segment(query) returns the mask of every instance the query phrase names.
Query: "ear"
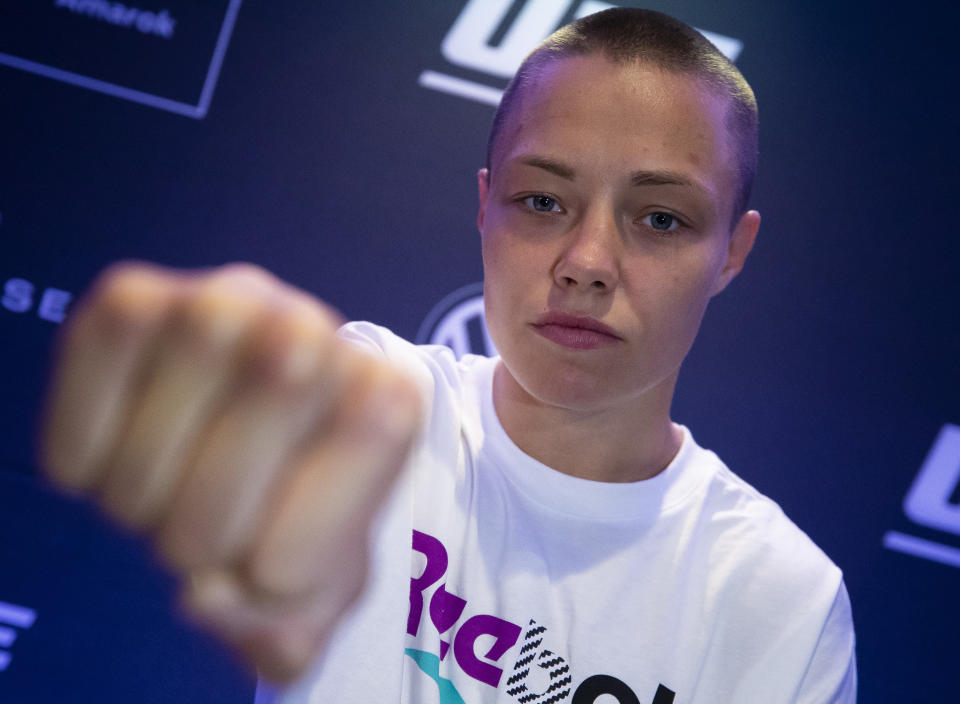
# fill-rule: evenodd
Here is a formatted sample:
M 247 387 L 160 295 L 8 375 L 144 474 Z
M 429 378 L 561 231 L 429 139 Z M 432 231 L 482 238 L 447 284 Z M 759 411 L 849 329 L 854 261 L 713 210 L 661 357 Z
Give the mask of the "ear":
M 486 206 L 489 192 L 489 172 L 487 168 L 481 168 L 478 172 L 477 176 L 478 184 L 478 194 L 479 206 L 477 218 L 477 227 L 482 233 Z
M 712 295 L 718 294 L 739 274 L 743 267 L 746 259 L 753 247 L 759 229 L 761 218 L 759 213 L 753 209 L 743 215 L 732 232 L 729 240 L 726 260 L 717 278 Z

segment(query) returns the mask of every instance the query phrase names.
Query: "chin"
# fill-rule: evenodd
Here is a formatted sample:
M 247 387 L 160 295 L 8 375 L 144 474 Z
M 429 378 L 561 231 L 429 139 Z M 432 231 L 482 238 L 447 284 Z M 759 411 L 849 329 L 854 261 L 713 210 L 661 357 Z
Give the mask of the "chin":
M 508 370 L 521 388 L 533 399 L 542 404 L 570 410 L 586 412 L 600 410 L 623 401 L 626 396 L 626 385 L 617 382 L 607 374 L 602 376 L 568 365 L 553 363 L 540 359 L 531 364 L 516 367 L 508 366 Z

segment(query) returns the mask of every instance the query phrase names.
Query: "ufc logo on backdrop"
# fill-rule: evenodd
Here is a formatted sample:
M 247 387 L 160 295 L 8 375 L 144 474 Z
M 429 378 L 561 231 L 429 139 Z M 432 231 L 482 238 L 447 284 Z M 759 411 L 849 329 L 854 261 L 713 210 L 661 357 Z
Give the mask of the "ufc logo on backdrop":
M 431 70 L 424 70 L 418 79 L 421 86 L 495 106 L 499 103 L 505 83 L 515 72 L 526 55 L 541 41 L 566 22 L 616 6 L 610 3 L 593 0 L 525 0 L 514 14 L 515 0 L 469 0 L 441 43 L 442 55 L 452 66 L 488 74 L 490 85 Z M 731 61 L 735 61 L 744 47 L 739 40 L 699 29 Z
M 904 500 L 904 513 L 916 524 L 943 532 L 954 537 L 960 537 L 960 501 L 956 498 L 960 490 L 960 426 L 946 423 L 940 431 Z M 960 549 L 936 542 L 890 530 L 884 537 L 885 547 L 960 568 Z
M 17 629 L 24 630 L 28 629 L 34 624 L 37 614 L 33 609 L 23 606 L 6 602 L 0 601 L 0 672 L 6 671 L 11 662 L 12 656 L 9 650 L 16 640 L 18 633 Z
M 468 353 L 490 356 L 495 356 L 497 351 L 487 329 L 485 320 L 482 282 L 478 282 L 466 285 L 447 295 L 432 308 L 421 325 L 415 338 L 416 344 L 435 344 L 444 345 L 451 348 L 458 359 Z

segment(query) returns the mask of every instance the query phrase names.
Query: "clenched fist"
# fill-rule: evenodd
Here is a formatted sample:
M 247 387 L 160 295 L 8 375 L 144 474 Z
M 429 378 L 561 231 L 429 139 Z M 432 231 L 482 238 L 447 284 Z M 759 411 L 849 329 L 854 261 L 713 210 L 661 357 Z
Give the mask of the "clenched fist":
M 54 371 L 41 443 L 41 462 L 57 486 L 90 495 L 122 525 L 151 534 L 159 553 L 183 579 L 184 606 L 271 679 L 286 680 L 298 674 L 318 652 L 339 616 L 362 589 L 366 566 L 366 536 L 371 518 L 404 461 L 419 425 L 419 400 L 414 385 L 397 371 L 336 337 L 339 318 L 320 302 L 251 265 L 234 265 L 207 272 L 177 272 L 146 265 L 124 264 L 108 269 L 79 304 L 65 326 Z

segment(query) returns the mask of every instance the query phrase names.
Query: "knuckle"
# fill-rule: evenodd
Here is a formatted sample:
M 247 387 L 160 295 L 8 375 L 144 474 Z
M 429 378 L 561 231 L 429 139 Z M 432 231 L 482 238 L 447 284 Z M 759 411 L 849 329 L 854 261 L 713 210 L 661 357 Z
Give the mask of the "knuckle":
M 270 680 L 281 683 L 292 681 L 302 673 L 310 664 L 317 648 L 318 636 L 306 627 L 299 625 L 285 625 L 261 630 L 245 639 L 241 646 L 260 671 Z
M 243 263 L 231 263 L 198 277 L 191 295 L 184 301 L 180 315 L 185 332 L 201 346 L 220 348 L 236 344 L 244 340 L 254 355 L 262 347 L 268 331 L 277 326 L 275 321 L 291 317 L 285 313 L 294 297 L 286 285 L 265 269 L 253 264 Z
M 316 381 L 329 366 L 336 355 L 338 322 L 328 308 L 308 295 L 293 289 L 280 291 L 263 320 L 263 324 L 249 340 L 245 350 L 247 370 L 257 383 L 278 391 L 307 390 L 307 384 Z
M 296 564 L 282 565 L 266 550 L 261 545 L 248 556 L 242 567 L 243 577 L 252 592 L 261 598 L 267 600 L 279 598 L 284 599 L 295 597 L 306 588 L 304 574 Z
M 257 640 L 255 648 L 262 662 L 267 663 L 283 678 L 294 677 L 307 667 L 328 637 L 338 618 L 351 608 L 360 598 L 365 582 L 360 582 L 356 589 L 347 591 L 340 584 L 334 589 L 323 588 L 292 602 L 272 602 L 259 608 L 264 612 L 277 614 L 271 622 L 249 634 Z M 268 654 L 267 660 L 262 658 Z
M 153 267 L 124 262 L 112 265 L 102 272 L 95 282 L 88 297 L 82 302 L 78 315 L 78 325 L 89 324 L 104 332 L 122 334 L 130 334 L 146 327 L 163 311 L 170 296 L 172 282 Z
M 274 551 L 275 545 L 265 542 L 255 547 L 243 562 L 241 570 L 243 581 L 257 600 L 265 603 L 288 602 L 317 599 L 340 612 L 355 600 L 363 590 L 367 580 L 368 554 L 365 543 L 356 536 L 365 534 L 364 530 L 355 531 L 344 525 L 332 525 L 315 535 L 313 540 L 298 551 L 283 550 L 284 556 L 281 560 Z M 323 554 L 326 558 L 321 562 L 316 558 Z
M 98 275 L 93 284 L 94 289 L 101 290 L 108 290 L 114 286 L 124 286 L 131 282 L 135 282 L 151 274 L 146 273 L 152 270 L 152 266 L 133 261 L 118 261 L 107 265 Z
M 313 308 L 319 324 L 323 325 L 330 335 L 335 335 L 339 329 L 345 322 L 343 315 L 335 308 L 321 300 L 308 296 L 304 294 Z
M 317 308 L 299 302 L 292 305 L 281 305 L 270 315 L 260 335 L 250 341 L 248 348 L 248 366 L 259 381 L 272 388 L 284 388 L 293 387 L 316 378 L 329 358 L 334 342 L 334 331 L 325 315 Z
M 184 334 L 195 346 L 217 350 L 234 344 L 253 326 L 262 318 L 267 304 L 263 297 L 235 279 L 214 276 L 201 281 L 194 292 L 183 301 L 179 314 L 179 323 Z
M 207 293 L 215 298 L 220 297 L 231 299 L 246 299 L 254 301 L 265 302 L 275 297 L 283 286 L 282 282 L 266 269 L 254 264 L 241 262 L 223 265 L 197 277 L 197 287 L 200 294 Z
M 273 287 L 278 285 L 278 279 L 266 269 L 256 264 L 247 262 L 231 262 L 215 269 L 209 275 L 210 279 L 229 281 L 240 285 L 261 288 Z
M 181 533 L 168 524 L 161 527 L 156 533 L 153 538 L 154 549 L 159 559 L 172 570 L 186 573 L 206 565 L 195 542 L 182 539 Z
M 365 422 L 376 437 L 386 444 L 395 444 L 407 441 L 418 427 L 421 413 L 421 399 L 416 385 L 403 373 L 383 363 L 377 363 L 366 380 L 361 403 Z

